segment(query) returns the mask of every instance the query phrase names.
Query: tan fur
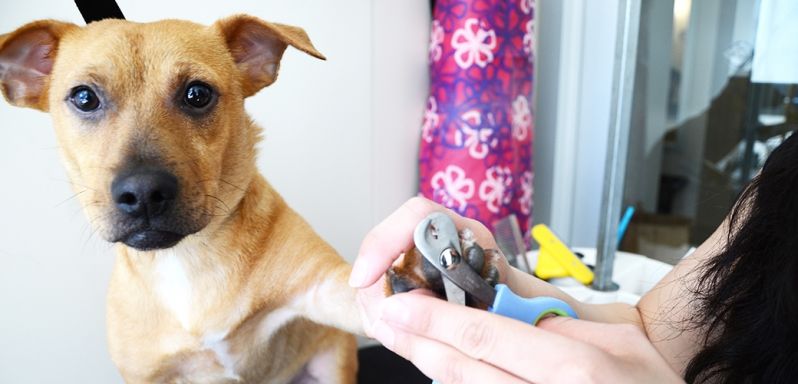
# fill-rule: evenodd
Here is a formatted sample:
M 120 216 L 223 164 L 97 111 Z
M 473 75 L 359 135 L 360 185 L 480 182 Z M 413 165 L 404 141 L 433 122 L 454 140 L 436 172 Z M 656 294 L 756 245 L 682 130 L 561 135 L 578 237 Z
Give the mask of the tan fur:
M 108 293 L 107 317 L 110 354 L 127 382 L 231 382 L 229 369 L 206 340 L 222 340 L 228 353 L 237 356 L 233 374 L 246 383 L 287 382 L 312 358 L 326 351 L 334 354 L 336 367 L 326 381 L 354 383 L 356 366 L 354 337 L 337 329 L 362 333 L 359 315 L 354 303 L 354 291 L 345 283 L 351 268 L 286 203 L 256 170 L 255 159 L 260 130 L 244 112 L 244 99 L 275 80 L 282 51 L 289 45 L 323 59 L 301 29 L 262 21 L 249 16 L 234 16 L 207 27 L 175 19 L 145 24 L 114 20 L 96 22 L 82 28 L 54 21 L 36 21 L 0 38 L 0 74 L 6 98 L 13 104 L 51 112 L 65 165 L 90 222 L 107 239 L 114 230 L 110 216 L 113 210 L 109 185 L 119 170 L 131 159 L 164 163 L 181 181 L 181 207 L 198 231 L 171 249 L 141 252 L 120 244 Z M 201 119 L 190 119 L 171 103 L 178 88 L 188 79 L 200 79 L 216 87 L 221 95 L 213 113 Z M 50 53 L 39 59 L 52 59 L 52 72 L 41 77 L 29 77 L 24 87 L 15 87 L 15 74 L 8 69 L 15 55 L 8 47 L 16 44 L 49 44 Z M 169 257 L 179 260 L 191 285 L 184 314 L 177 316 L 164 302 L 158 265 Z M 80 84 L 101 84 L 108 103 L 99 120 L 80 119 L 65 101 L 71 89 Z M 245 51 L 248 45 L 235 34 L 248 38 L 273 37 L 279 41 L 266 47 L 272 56 L 252 61 Z M 289 320 L 266 339 L 257 336 L 271 314 L 284 314 Z

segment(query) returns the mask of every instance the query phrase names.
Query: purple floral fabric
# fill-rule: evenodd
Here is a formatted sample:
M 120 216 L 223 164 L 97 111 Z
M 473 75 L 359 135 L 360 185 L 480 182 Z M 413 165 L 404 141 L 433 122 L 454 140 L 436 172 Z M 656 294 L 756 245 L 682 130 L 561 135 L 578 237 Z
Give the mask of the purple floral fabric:
M 524 232 L 528 231 L 531 223 L 533 186 L 532 149 L 534 130 L 531 106 L 534 48 L 534 0 L 438 0 L 434 10 L 429 49 L 431 87 L 424 115 L 419 160 L 419 186 L 421 194 L 466 216 L 479 220 L 491 229 L 495 221 L 513 213 L 517 216 Z

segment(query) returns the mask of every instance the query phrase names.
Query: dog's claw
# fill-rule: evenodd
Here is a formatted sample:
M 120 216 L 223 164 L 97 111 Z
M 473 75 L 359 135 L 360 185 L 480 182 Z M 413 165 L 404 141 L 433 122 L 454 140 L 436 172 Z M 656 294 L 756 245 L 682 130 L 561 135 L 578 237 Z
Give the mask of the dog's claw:
M 430 263 L 423 256 L 418 249 L 415 248 L 403 254 L 387 272 L 385 287 L 386 295 L 410 291 L 414 289 L 423 288 L 431 290 L 441 297 L 445 296 L 442 278 L 440 272 Z M 465 230 L 460 232 L 460 240 L 465 259 L 468 265 L 482 276 L 489 285 L 495 286 L 499 280 L 498 258 L 504 257 L 499 251 L 491 249 L 486 250 L 477 244 L 471 231 Z
M 414 248 L 410 251 L 402 254 L 386 273 L 386 280 L 385 287 L 386 295 L 407 292 L 418 288 L 428 289 L 439 295 L 443 295 L 444 289 L 440 272 L 421 255 L 420 251 Z
M 485 280 L 489 284 L 494 287 L 499 282 L 500 276 L 499 270 L 498 268 L 499 260 L 505 257 L 499 250 L 491 249 L 485 251 L 486 267 L 483 271 L 482 275 Z
M 469 265 L 473 270 L 478 271 L 482 271 L 485 261 L 485 254 L 483 249 L 479 245 L 475 244 L 466 250 L 465 253 L 466 260 Z
M 401 293 L 409 291 L 413 289 L 413 283 L 409 280 L 398 274 L 392 269 L 387 270 L 388 283 L 390 284 L 392 294 L 393 293 Z
M 488 271 L 486 278 L 485 276 L 485 281 L 493 287 L 495 287 L 499 280 L 499 276 L 498 269 L 493 268 Z

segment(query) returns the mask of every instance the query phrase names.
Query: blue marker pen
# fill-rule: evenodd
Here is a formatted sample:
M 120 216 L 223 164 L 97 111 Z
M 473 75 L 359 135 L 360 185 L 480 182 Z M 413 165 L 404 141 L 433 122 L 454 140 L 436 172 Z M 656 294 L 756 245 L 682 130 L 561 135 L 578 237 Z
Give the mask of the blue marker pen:
M 635 211 L 634 206 L 629 206 L 625 211 L 620 221 L 617 232 L 617 247 L 620 247 L 623 238 L 630 222 Z

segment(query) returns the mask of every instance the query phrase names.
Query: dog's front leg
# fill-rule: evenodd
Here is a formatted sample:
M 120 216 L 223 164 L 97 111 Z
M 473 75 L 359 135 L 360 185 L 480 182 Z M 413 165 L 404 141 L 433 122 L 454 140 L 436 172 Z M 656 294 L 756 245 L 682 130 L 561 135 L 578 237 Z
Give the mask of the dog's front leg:
M 363 323 L 356 300 L 357 290 L 349 286 L 348 279 L 351 272 L 351 266 L 342 260 L 325 273 L 323 279 L 318 279 L 317 283 L 309 288 L 305 297 L 297 306 L 297 310 L 305 317 L 317 323 L 334 327 L 355 334 L 364 335 Z

